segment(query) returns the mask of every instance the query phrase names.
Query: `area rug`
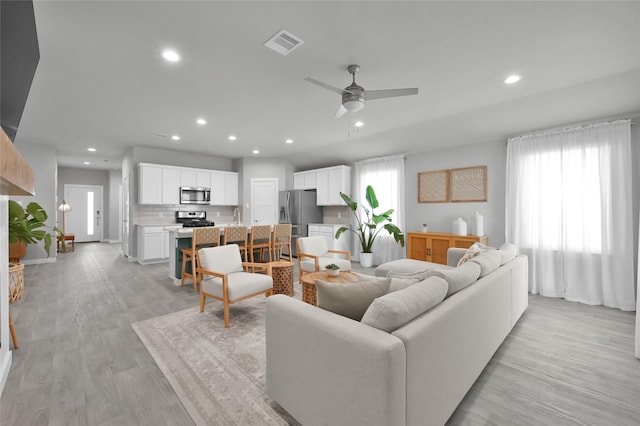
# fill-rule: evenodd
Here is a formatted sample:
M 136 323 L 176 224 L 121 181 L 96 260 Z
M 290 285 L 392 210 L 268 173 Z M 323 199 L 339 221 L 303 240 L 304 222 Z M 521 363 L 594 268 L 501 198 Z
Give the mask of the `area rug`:
M 224 329 L 222 303 L 213 301 L 208 302 L 204 313 L 200 313 L 197 307 L 132 324 L 133 328 L 173 388 L 186 409 L 197 425 L 299 425 L 296 421 L 265 394 L 265 375 L 266 363 L 265 340 L 265 317 L 266 299 L 259 296 L 231 306 L 231 328 Z

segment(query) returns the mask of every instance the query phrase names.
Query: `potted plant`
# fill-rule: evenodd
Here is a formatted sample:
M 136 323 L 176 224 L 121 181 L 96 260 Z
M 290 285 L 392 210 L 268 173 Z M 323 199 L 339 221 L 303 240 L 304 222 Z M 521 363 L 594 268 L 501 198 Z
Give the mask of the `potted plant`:
M 8 240 L 10 244 L 20 242 L 26 244 L 33 244 L 44 240 L 44 247 L 48 257 L 49 256 L 52 239 L 50 234 L 41 228 L 46 227 L 45 222 L 48 216 L 45 210 L 36 202 L 30 202 L 25 209 L 14 200 L 9 200 L 9 225 Z M 54 226 L 53 230 L 58 230 Z
M 45 210 L 38 204 L 34 202 L 29 203 L 26 209 L 15 201 L 9 200 L 8 216 L 9 220 L 8 242 L 13 248 L 10 252 L 10 260 L 24 256 L 26 251 L 26 245 L 36 243 L 44 240 L 45 250 L 48 257 L 50 253 L 51 235 L 41 228 L 45 227 L 45 222 L 48 216 Z M 24 291 L 24 264 L 17 262 L 9 262 L 9 304 L 21 299 Z M 13 343 L 17 346 L 15 339 Z
M 376 238 L 383 229 L 393 236 L 395 241 L 404 247 L 404 235 L 398 226 L 391 223 L 391 216 L 394 210 L 390 209 L 378 215 L 374 211 L 379 205 L 374 189 L 369 185 L 366 189 L 366 198 L 369 208 L 361 206 L 349 196 L 341 192 L 340 194 L 342 198 L 354 214 L 358 226 L 355 230 L 348 227 L 340 227 L 336 233 L 335 238 L 339 238 L 341 234 L 347 231 L 355 233 L 358 237 L 361 245 L 360 262 L 363 267 L 371 267 L 373 263 L 373 254 L 372 249 Z M 359 207 L 363 210 L 364 215 L 359 212 Z
M 340 271 L 338 270 L 340 269 L 338 265 L 334 264 L 329 264 L 325 266 L 325 268 L 329 276 L 333 276 L 334 277 L 339 276 Z

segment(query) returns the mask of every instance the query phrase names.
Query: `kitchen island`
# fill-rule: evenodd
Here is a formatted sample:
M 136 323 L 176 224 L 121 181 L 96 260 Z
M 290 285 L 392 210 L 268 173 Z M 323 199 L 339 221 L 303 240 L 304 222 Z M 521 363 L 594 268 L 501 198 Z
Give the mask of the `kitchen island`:
M 182 270 L 182 249 L 192 247 L 192 242 L 193 228 L 178 228 L 174 227 L 166 227 L 165 230 L 169 232 L 169 276 L 173 281 L 174 285 L 179 286 L 181 285 Z M 226 226 L 232 226 L 236 224 L 226 224 L 215 225 L 221 228 L 221 236 L 224 235 L 224 230 Z M 190 264 L 186 267 L 190 269 Z M 248 231 L 250 232 L 250 227 L 248 227 Z

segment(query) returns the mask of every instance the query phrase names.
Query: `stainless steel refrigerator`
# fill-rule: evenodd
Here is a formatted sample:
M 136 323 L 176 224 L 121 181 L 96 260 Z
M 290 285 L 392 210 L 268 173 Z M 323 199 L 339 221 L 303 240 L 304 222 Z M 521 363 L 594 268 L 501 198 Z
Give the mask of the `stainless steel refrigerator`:
M 279 223 L 292 223 L 292 233 L 291 238 L 292 250 L 292 254 L 296 256 L 296 238 L 308 236 L 308 223 L 322 223 L 322 209 L 316 205 L 316 191 L 295 190 L 279 191 Z

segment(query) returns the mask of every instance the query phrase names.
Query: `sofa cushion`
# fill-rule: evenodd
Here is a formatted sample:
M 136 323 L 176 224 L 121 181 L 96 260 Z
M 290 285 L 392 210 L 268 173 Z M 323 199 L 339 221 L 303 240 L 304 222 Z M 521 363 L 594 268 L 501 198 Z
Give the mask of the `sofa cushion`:
M 481 268 L 480 277 L 481 278 L 485 276 L 494 271 L 500 267 L 500 263 L 502 259 L 502 255 L 499 250 L 492 249 L 484 252 L 470 260 L 469 262 L 473 262 L 479 264 Z
M 518 254 L 518 250 L 517 250 L 516 246 L 510 243 L 504 243 L 499 249 L 500 252 L 502 256 L 501 265 L 500 263 L 501 266 L 510 261 Z
M 443 270 L 439 269 L 431 270 L 427 272 L 427 276 L 434 276 L 442 278 L 446 280 L 448 284 L 448 288 L 446 298 L 456 293 L 476 281 L 480 275 L 481 271 L 481 268 L 479 264 L 474 262 L 468 262 L 456 268 Z
M 385 278 L 378 278 L 374 280 L 343 284 L 337 283 L 331 283 L 320 280 L 316 280 L 317 298 L 318 307 L 355 320 L 360 321 L 363 315 L 373 300 L 387 293 L 389 288 L 391 279 Z
M 445 280 L 439 277 L 430 277 L 425 280 L 401 290 L 389 293 L 374 300 L 363 315 L 361 322 L 370 326 L 387 332 L 391 332 L 427 311 L 441 302 L 446 296 L 448 284 Z
M 405 273 L 410 274 L 423 271 L 437 267 L 441 267 L 442 265 L 434 263 L 412 259 L 397 259 L 399 260 L 390 261 L 378 266 L 375 270 L 375 276 L 382 277 L 386 277 L 390 271 L 397 273 Z
M 401 290 L 422 281 L 418 278 L 390 278 L 391 280 L 390 286 L 388 292 L 393 292 Z

